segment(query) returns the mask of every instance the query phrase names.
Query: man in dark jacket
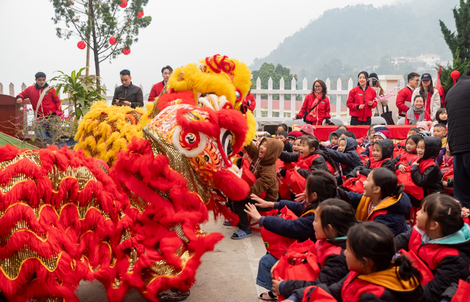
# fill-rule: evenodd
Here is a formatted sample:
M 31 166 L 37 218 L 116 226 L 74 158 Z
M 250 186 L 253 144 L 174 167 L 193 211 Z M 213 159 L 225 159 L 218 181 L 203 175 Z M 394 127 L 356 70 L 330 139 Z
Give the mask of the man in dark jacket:
M 449 90 L 446 96 L 445 105 L 448 115 L 448 141 L 450 149 L 454 157 L 454 197 L 461 202 L 463 206 L 470 208 L 470 130 L 470 66 L 464 75 L 460 77 L 456 85 Z
M 132 84 L 131 79 L 131 75 L 129 70 L 124 69 L 120 73 L 121 81 L 122 85 L 117 87 L 115 90 L 113 98 L 112 105 L 125 106 L 129 106 L 133 108 L 139 107 L 143 107 L 143 95 L 142 90 L 138 87 Z

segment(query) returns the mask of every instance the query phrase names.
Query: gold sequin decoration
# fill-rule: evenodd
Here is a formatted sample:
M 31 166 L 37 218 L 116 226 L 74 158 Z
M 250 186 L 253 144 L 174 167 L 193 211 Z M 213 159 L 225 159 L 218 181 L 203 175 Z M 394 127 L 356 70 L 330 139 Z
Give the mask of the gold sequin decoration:
M 121 284 L 121 282 L 119 278 L 115 278 L 115 279 L 112 286 L 114 287 L 112 288 L 119 288 Z
M 152 265 L 150 268 L 152 275 L 154 278 L 148 283 L 150 284 L 155 278 L 162 277 L 175 277 L 179 275 L 180 275 L 186 264 L 188 260 L 192 257 L 189 252 L 190 251 L 185 251 L 181 256 L 182 265 L 183 269 L 178 269 L 172 265 L 168 264 L 165 260 L 161 260 L 154 263 Z
M 0 243 L 1 245 L 5 245 L 9 240 L 14 233 L 20 230 L 26 230 L 31 232 L 37 236 L 43 240 L 46 240 L 47 238 L 45 234 L 41 234 L 41 236 L 38 236 L 39 235 L 30 230 L 30 227 L 26 221 L 22 220 L 21 220 L 16 223 L 16 225 L 11 229 L 10 233 L 5 236 L 1 237 L 0 238 Z
M 143 213 L 150 204 L 150 203 L 146 201 L 142 198 L 133 192 L 131 190 L 130 193 L 131 193 L 129 197 L 130 201 L 130 205 L 135 208 L 141 213 Z
M 10 160 L 1 162 L 0 165 L 0 169 L 5 169 L 6 167 L 11 165 L 25 158 L 29 159 L 30 161 L 39 167 L 41 166 L 41 162 L 39 158 L 39 153 L 35 153 L 32 151 L 25 151 L 14 158 Z
M 166 141 L 153 130 L 147 126 L 143 128 L 145 138 L 150 142 L 153 152 L 155 156 L 161 154 L 165 155 L 169 160 L 171 168 L 182 175 L 187 181 L 189 190 L 200 195 L 205 204 L 210 201 L 210 195 L 209 188 L 202 183 L 204 183 L 201 177 L 192 169 L 191 164 L 188 158 L 180 152 L 171 144 Z
M 34 298 L 28 301 L 33 302 L 65 302 L 65 300 L 63 298 L 59 297 L 46 297 L 48 298 L 44 298 L 34 299 Z
M 122 244 L 125 240 L 132 238 L 132 235 L 130 230 L 129 229 L 125 229 L 122 234 L 121 237 L 120 243 L 118 244 Z
M 0 268 L 4 274 L 8 279 L 13 280 L 17 278 L 19 274 L 22 265 L 25 261 L 29 259 L 34 258 L 38 259 L 50 272 L 53 272 L 57 267 L 60 256 L 54 256 L 50 259 L 45 258 L 39 255 L 34 251 L 26 246 L 22 249 L 17 251 L 9 258 L 4 259 L 0 259 Z
M 134 248 L 132 248 L 129 259 L 129 263 L 128 272 L 131 273 L 132 273 L 136 263 L 138 259 L 138 255 Z
M 187 244 L 188 242 L 189 244 L 189 240 L 184 233 L 183 229 L 181 224 L 178 224 L 173 227 L 167 228 L 171 231 L 175 231 L 177 235 L 181 240 Z
M 53 189 L 56 193 L 58 191 L 61 183 L 64 179 L 69 178 L 75 178 L 78 182 L 79 190 L 83 190 L 87 183 L 92 180 L 97 181 L 93 174 L 88 167 L 81 166 L 76 168 L 68 167 L 66 171 L 62 171 L 58 169 L 58 167 L 54 165 L 51 171 L 48 172 L 48 177 L 52 183 Z
M 32 180 L 34 181 L 32 177 L 29 177 L 22 173 L 18 173 L 18 174 L 9 179 L 9 182 L 3 186 L 0 186 L 0 191 L 3 193 L 9 192 L 17 183 L 22 182 L 28 180 Z

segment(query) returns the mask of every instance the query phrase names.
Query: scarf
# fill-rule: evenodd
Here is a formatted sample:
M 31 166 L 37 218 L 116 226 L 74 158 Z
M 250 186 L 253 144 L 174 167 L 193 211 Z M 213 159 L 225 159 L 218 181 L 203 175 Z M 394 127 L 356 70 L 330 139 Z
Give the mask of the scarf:
M 410 125 L 416 125 L 418 122 L 423 121 L 425 120 L 425 116 L 424 111 L 425 113 L 425 107 L 420 108 L 416 108 L 413 103 L 410 109 L 407 113 L 407 117 Z M 419 114 L 419 116 L 417 120 L 415 114 Z
M 323 93 L 319 93 L 315 92 L 313 94 L 315 97 L 315 99 L 312 105 L 312 107 L 316 107 L 309 113 L 314 117 L 318 117 L 318 107 L 317 105 L 323 97 Z

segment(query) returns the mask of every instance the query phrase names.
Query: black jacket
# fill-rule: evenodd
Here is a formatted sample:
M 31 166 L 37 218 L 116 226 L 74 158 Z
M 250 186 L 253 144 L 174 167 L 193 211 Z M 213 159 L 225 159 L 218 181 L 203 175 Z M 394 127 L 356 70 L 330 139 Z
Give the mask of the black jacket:
M 344 250 L 346 249 L 346 239 L 342 239 L 330 243 L 342 248 L 341 253 L 328 256 L 323 265 L 317 279 L 314 281 L 292 280 L 287 280 L 280 289 L 281 290 L 280 294 L 287 298 L 294 293 L 295 290 L 313 285 L 322 284 L 330 285 L 338 282 L 342 280 L 349 272 L 348 268 L 344 254 Z
M 382 159 L 387 159 L 382 162 L 381 166 L 390 170 L 395 173 L 396 171 L 396 160 L 392 159 L 394 148 L 393 142 L 389 139 L 384 140 L 379 140 L 374 143 L 379 145 L 382 151 Z M 357 177 L 357 171 L 359 171 L 362 175 L 367 176 L 372 171 L 373 167 L 371 169 L 371 163 L 372 159 L 371 158 L 365 166 L 361 166 L 357 167 L 350 172 L 346 178 Z
M 457 82 L 448 92 L 445 99 L 445 105 L 448 115 L 448 140 L 451 152 L 455 154 L 470 152 L 470 105 L 470 69 L 467 69 L 467 74 L 460 77 Z
M 341 152 L 337 150 L 330 149 L 329 152 L 332 159 L 336 162 L 342 165 L 342 175 L 346 175 L 352 171 L 355 167 L 360 166 L 364 166 L 359 156 L 356 151 L 357 145 L 357 141 L 350 137 L 345 137 L 340 140 L 346 140 L 346 146 L 345 151 Z
M 132 108 L 140 107 L 144 107 L 143 100 L 143 94 L 141 89 L 137 86 L 132 84 L 132 81 L 129 86 L 125 87 L 122 85 L 117 87 L 115 90 L 113 98 L 112 105 L 115 105 L 115 100 L 118 99 L 122 98 L 130 102 Z
M 300 218 L 293 220 L 287 220 L 277 216 L 262 216 L 259 221 L 259 225 L 265 227 L 265 229 L 279 235 L 300 241 L 304 241 L 310 238 L 314 242 L 316 239 L 313 227 L 313 223 L 315 216 L 313 213 L 303 217 L 301 216 L 307 204 L 285 200 L 281 200 L 280 202 L 275 202 L 274 207 L 276 209 L 281 209 L 285 206 Z
M 419 165 L 414 165 L 411 172 L 411 176 L 414 183 L 419 186 L 423 188 L 425 197 L 426 196 L 433 193 L 439 192 L 443 192 L 443 186 L 441 182 L 442 177 L 441 172 L 439 168 L 435 162 L 433 166 L 428 167 L 422 174 L 419 169 Z M 424 160 L 433 159 L 435 160 L 439 153 L 441 148 L 442 142 L 440 138 L 436 137 L 424 137 L 425 147 L 425 152 L 423 158 L 418 161 L 418 163 Z

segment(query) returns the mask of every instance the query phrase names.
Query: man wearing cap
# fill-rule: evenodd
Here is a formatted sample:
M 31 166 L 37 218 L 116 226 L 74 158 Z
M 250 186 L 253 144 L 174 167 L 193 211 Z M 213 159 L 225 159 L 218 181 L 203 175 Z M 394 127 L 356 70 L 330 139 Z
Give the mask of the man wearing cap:
M 445 105 L 448 115 L 448 143 L 451 151 L 454 156 L 453 162 L 454 174 L 454 197 L 459 200 L 464 207 L 470 208 L 470 116 L 470 67 L 466 70 L 466 74 L 461 76 L 458 81 L 448 92 L 445 99 Z
M 400 117 L 405 117 L 409 108 L 408 104 L 411 106 L 413 91 L 418 87 L 419 83 L 419 74 L 415 72 L 412 72 L 407 76 L 408 82 L 407 86 L 400 90 L 397 95 L 396 101 L 396 105 L 398 109 L 398 113 Z
M 163 80 L 164 81 L 156 83 L 152 88 L 148 98 L 148 102 L 152 102 L 156 99 L 155 98 L 159 96 L 163 90 L 167 85 L 169 78 L 174 70 L 169 65 L 166 66 L 161 69 Z
M 425 106 L 425 110 L 430 116 L 433 122 L 435 120 L 437 111 L 441 105 L 439 91 L 433 87 L 432 78 L 429 73 L 423 73 L 421 77 L 421 82 L 418 88 L 413 91 L 412 98 L 413 101 L 416 95 L 421 95 L 423 98 Z
M 55 89 L 50 86 L 46 82 L 46 74 L 43 72 L 37 72 L 35 75 L 35 84 L 26 88 L 24 91 L 17 95 L 16 100 L 18 104 L 22 104 L 24 99 L 29 99 L 37 118 L 42 118 L 46 117 L 52 113 L 54 114 L 60 110 L 61 101 L 56 93 Z M 35 130 L 38 139 L 42 139 L 45 144 L 52 144 L 52 141 L 50 137 L 50 133 L 48 129 L 48 125 L 46 119 L 41 123 L 41 128 Z
M 125 106 L 129 106 L 133 108 L 139 107 L 143 107 L 143 94 L 141 88 L 135 85 L 133 85 L 131 79 L 132 79 L 130 71 L 125 69 L 120 72 L 120 76 L 122 85 L 117 87 L 115 90 L 113 98 L 112 105 Z

